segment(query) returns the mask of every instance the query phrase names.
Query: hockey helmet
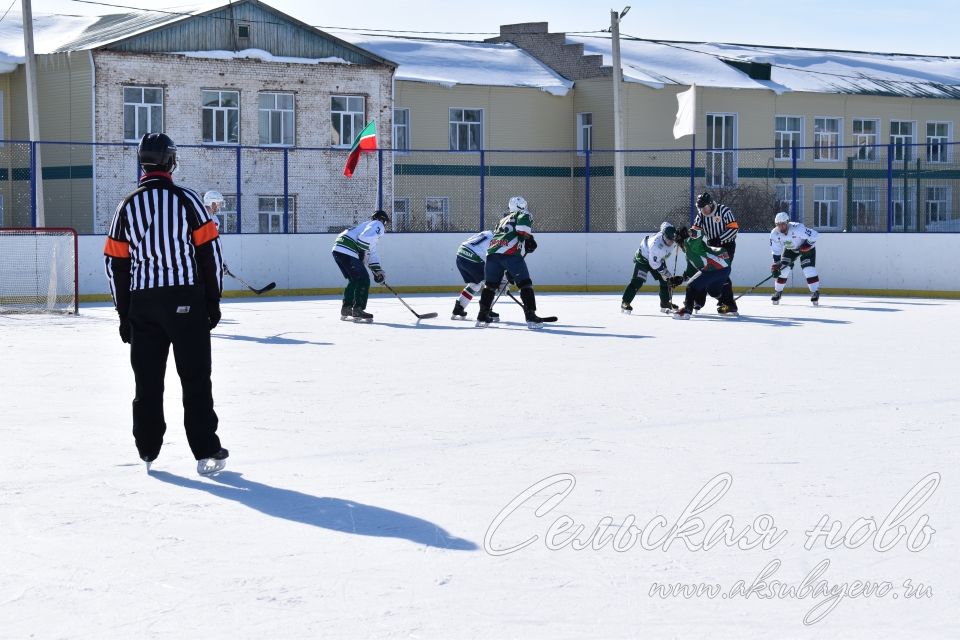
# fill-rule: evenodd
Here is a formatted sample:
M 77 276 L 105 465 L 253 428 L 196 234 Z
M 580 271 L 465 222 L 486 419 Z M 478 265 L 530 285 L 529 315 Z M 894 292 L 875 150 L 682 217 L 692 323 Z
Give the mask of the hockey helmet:
M 214 190 L 210 190 L 205 193 L 203 197 L 203 201 L 205 206 L 209 206 L 215 204 L 222 206 L 224 206 L 225 201 L 223 195 L 219 192 Z
M 714 201 L 710 193 L 706 192 L 698 195 L 696 201 L 696 206 L 699 210 L 708 205 L 714 204 Z
M 524 197 L 519 196 L 515 196 L 510 198 L 508 205 L 509 211 L 512 213 L 516 213 L 527 210 L 527 202 Z
M 694 239 L 698 239 L 702 238 L 703 233 L 701 228 L 695 225 L 689 228 L 688 234 L 687 234 L 689 238 Z
M 776 225 L 784 224 L 785 223 L 789 223 L 791 219 L 789 214 L 785 212 L 780 212 L 776 214 L 774 221 Z
M 385 211 L 381 210 L 376 210 L 371 216 L 371 220 L 377 220 L 385 224 L 390 223 L 390 217 Z
M 677 231 L 675 227 L 670 223 L 665 221 L 661 224 L 660 229 L 661 234 L 662 233 L 663 237 L 672 242 L 676 240 L 677 235 Z
M 141 139 L 137 151 L 139 164 L 147 171 L 160 171 L 171 172 L 175 169 L 177 162 L 177 150 L 176 146 L 170 137 L 162 133 L 147 133 Z

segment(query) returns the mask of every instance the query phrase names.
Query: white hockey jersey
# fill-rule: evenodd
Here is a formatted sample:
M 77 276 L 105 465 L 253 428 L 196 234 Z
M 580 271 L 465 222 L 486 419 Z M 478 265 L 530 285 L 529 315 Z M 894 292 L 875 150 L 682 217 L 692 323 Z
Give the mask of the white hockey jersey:
M 493 237 L 493 231 L 488 230 L 484 230 L 470 237 L 460 245 L 457 255 L 473 262 L 484 263 L 486 258 L 490 243 Z
M 772 254 L 776 256 L 781 256 L 784 250 L 799 251 L 799 248 L 804 241 L 811 245 L 815 244 L 819 235 L 817 231 L 806 227 L 801 222 L 789 222 L 786 233 L 781 233 L 775 226 L 770 235 L 770 246 Z
M 635 260 L 640 257 L 644 258 L 649 264 L 652 270 L 660 272 L 664 274 L 668 273 L 666 262 L 667 258 L 673 253 L 675 245 L 667 245 L 663 238 L 662 232 L 644 238 L 637 253 Z
M 385 233 L 385 226 L 378 220 L 369 220 L 342 232 L 337 238 L 333 251 L 342 253 L 360 258 L 361 253 L 365 254 L 368 263 L 371 268 L 380 268 L 377 246 L 380 237 Z

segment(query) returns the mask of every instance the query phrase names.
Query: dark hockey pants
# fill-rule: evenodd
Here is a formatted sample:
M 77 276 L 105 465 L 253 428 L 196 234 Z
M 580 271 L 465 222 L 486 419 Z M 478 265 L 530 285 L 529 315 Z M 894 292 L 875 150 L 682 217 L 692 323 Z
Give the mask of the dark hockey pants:
M 695 280 L 690 282 L 686 290 L 684 304 L 685 308 L 690 310 L 697 306 L 702 306 L 708 294 L 717 299 L 719 304 L 727 305 L 733 309 L 737 308 L 734 298 L 730 277 L 730 266 L 722 269 L 705 272 Z
M 211 348 L 209 322 L 203 288 L 198 286 L 175 286 L 131 292 L 129 317 L 131 326 L 131 364 L 135 375 L 136 391 L 133 403 L 133 435 L 141 458 L 154 459 L 159 454 L 166 428 L 163 405 L 165 371 L 169 350 L 172 344 L 177 371 L 181 381 L 185 427 L 188 442 L 195 459 L 210 457 L 222 448 L 217 434 L 218 418 L 214 410 L 211 377 Z
M 639 290 L 645 282 L 648 273 L 652 276 L 655 281 L 659 282 L 659 295 L 661 307 L 665 307 L 669 305 L 671 301 L 671 292 L 670 287 L 658 271 L 650 269 L 649 263 L 645 260 L 635 263 L 632 279 L 625 289 L 622 298 L 625 303 L 631 303 Z
M 343 306 L 354 308 L 362 310 L 366 308 L 368 300 L 370 285 L 370 278 L 366 268 L 360 259 L 334 250 L 333 255 L 334 259 L 348 283 L 344 291 L 343 300 Z

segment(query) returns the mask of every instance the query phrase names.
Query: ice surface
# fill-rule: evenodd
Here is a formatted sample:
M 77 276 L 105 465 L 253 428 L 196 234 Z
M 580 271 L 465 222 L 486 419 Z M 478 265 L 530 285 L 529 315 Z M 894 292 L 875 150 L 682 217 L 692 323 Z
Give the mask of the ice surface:
M 686 323 L 659 314 L 655 295 L 638 296 L 633 316 L 622 315 L 616 295 L 541 295 L 539 313 L 559 315 L 560 322 L 537 332 L 526 330 L 518 306 L 501 301 L 502 324 L 482 330 L 448 320 L 453 296 L 409 296 L 413 308 L 442 314 L 421 324 L 391 296 L 371 299 L 372 326 L 340 322 L 338 299 L 229 300 L 213 337 L 215 395 L 224 445 L 230 449 L 227 471 L 212 479 L 197 477 L 181 425 L 179 386 L 171 360 L 167 379 L 167 442 L 150 476 L 137 458 L 129 430 L 132 375 L 111 307 L 84 306 L 79 317 L 0 316 L 2 419 L 0 437 L 0 637 L 5 638 L 813 638 L 956 638 L 958 604 L 958 380 L 957 301 L 828 297 L 813 309 L 805 296 L 789 296 L 776 308 L 763 296 L 741 299 L 742 319 L 720 319 L 711 311 Z M 769 550 L 726 547 L 690 552 L 679 539 L 667 549 L 547 549 L 548 528 L 565 514 L 591 531 L 605 515 L 618 524 L 632 514 L 641 528 L 659 514 L 672 525 L 703 486 L 723 473 L 734 481 L 724 497 L 701 515 L 707 528 L 728 513 L 738 531 L 766 513 L 786 536 Z M 822 598 L 662 598 L 649 595 L 652 583 L 748 583 L 774 559 L 782 563 L 774 577 L 796 586 L 820 561 L 831 561 L 822 577 L 832 585 L 889 581 L 896 587 L 885 598 L 845 598 L 820 622 L 806 627 L 802 619 Z M 859 517 L 882 520 L 916 483 L 936 472 L 941 482 L 902 526 L 920 533 L 924 513 L 935 532 L 880 553 L 871 546 L 804 549 L 805 535 L 825 513 L 849 530 Z M 485 552 L 485 534 L 498 514 L 525 489 L 554 475 L 558 483 L 519 506 L 486 543 L 494 552 L 537 536 L 528 547 L 503 556 Z M 577 485 L 551 512 L 534 514 L 569 476 Z M 901 584 L 907 579 L 933 587 L 932 598 L 903 598 Z

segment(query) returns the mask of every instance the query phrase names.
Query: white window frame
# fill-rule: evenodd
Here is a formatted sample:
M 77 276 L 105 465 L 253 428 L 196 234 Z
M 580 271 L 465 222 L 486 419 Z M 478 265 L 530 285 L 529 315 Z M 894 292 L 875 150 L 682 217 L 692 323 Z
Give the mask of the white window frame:
M 952 139 L 952 129 L 953 123 L 949 121 L 928 121 L 925 128 L 926 152 L 926 161 L 929 163 L 948 163 L 952 161 L 952 146 L 950 143 Z M 937 135 L 931 136 L 930 131 L 931 125 L 938 126 L 943 126 L 947 129 L 944 135 Z M 936 148 L 939 148 L 939 153 L 933 153 Z
M 813 202 L 814 208 L 813 226 L 818 229 L 833 230 L 838 230 L 842 228 L 843 222 L 843 186 L 836 184 L 818 184 L 814 186 Z M 829 224 L 832 211 L 826 211 L 828 224 L 821 224 L 819 205 L 822 203 L 836 203 L 836 225 Z M 818 198 L 818 189 L 836 189 L 836 199 Z
M 838 162 L 842 160 L 841 153 L 841 149 L 843 145 L 843 118 L 832 116 L 814 116 L 814 148 L 813 153 L 815 162 Z M 831 131 L 817 131 L 818 121 L 829 122 L 835 122 L 837 128 L 835 132 Z M 821 144 L 825 138 L 828 144 Z M 829 140 L 835 136 L 835 140 Z
M 404 196 L 403 198 L 393 198 L 393 213 L 391 217 L 392 232 L 407 232 L 411 231 L 411 221 L 410 198 Z
M 774 159 L 790 161 L 792 157 L 790 145 L 783 144 L 789 141 L 796 149 L 798 161 L 803 159 L 803 153 L 805 124 L 803 116 L 784 114 L 776 114 L 774 120 Z M 799 130 L 795 131 L 786 128 L 782 129 L 778 128 L 777 120 L 781 118 L 786 120 L 785 125 L 789 125 L 789 119 L 799 119 Z
M 906 201 L 904 201 L 904 186 L 901 184 L 894 184 L 892 190 L 891 197 L 893 208 L 893 214 L 892 229 L 903 231 L 916 228 L 916 213 L 917 209 L 916 186 L 912 184 L 907 185 L 906 190 Z
M 258 95 L 258 123 L 260 128 L 259 135 L 259 145 L 267 147 L 295 147 L 296 133 L 296 97 L 293 92 L 275 91 L 261 91 Z M 280 126 L 280 141 L 272 141 L 274 118 L 279 118 Z M 291 101 L 291 108 L 277 106 L 279 96 L 289 97 Z M 260 99 L 268 96 L 273 98 L 273 107 L 264 107 Z M 284 116 L 289 114 L 289 132 L 287 132 L 287 126 Z M 266 142 L 263 118 L 265 113 L 267 118 L 266 129 Z M 289 136 L 289 143 L 283 140 Z
M 163 87 L 140 85 L 126 85 L 121 87 L 123 98 L 123 140 L 129 142 L 138 142 L 144 134 L 163 132 L 163 113 L 164 91 Z M 127 137 L 127 106 L 133 106 L 134 127 L 134 133 L 133 137 Z M 145 102 L 144 90 L 155 90 L 160 92 L 160 102 Z M 140 102 L 127 102 L 127 90 L 140 90 Z M 143 131 L 140 130 L 140 116 L 142 111 L 146 116 L 147 122 Z M 155 115 L 158 109 L 160 115 Z M 155 118 L 159 122 L 154 122 Z
M 356 137 L 362 130 L 365 125 L 365 117 L 366 101 L 364 96 L 351 94 L 336 94 L 331 96 L 330 108 L 331 118 L 331 148 L 350 148 Z M 333 101 L 337 99 L 344 99 L 346 106 L 345 110 L 334 109 Z M 344 122 L 349 119 L 351 130 L 347 140 L 343 139 Z M 351 100 L 361 100 L 361 110 L 351 109 Z M 339 143 L 334 139 L 339 136 Z
M 576 114 L 576 127 L 575 132 L 578 155 L 586 155 L 585 151 L 592 151 L 593 143 L 592 145 L 593 137 L 592 133 L 593 123 L 593 112 L 580 112 Z M 585 116 L 589 116 L 589 122 L 585 123 Z
M 857 146 L 855 159 L 861 161 L 877 161 L 879 156 L 878 151 L 879 141 L 879 137 L 881 129 L 881 120 L 878 118 L 861 117 L 852 119 L 851 127 L 852 143 Z M 874 133 L 855 132 L 857 123 L 865 123 L 872 122 L 874 126 Z M 872 138 L 872 142 L 867 141 Z
M 202 109 L 201 132 L 203 144 L 220 144 L 227 145 L 240 143 L 240 130 L 241 126 L 240 109 L 240 90 L 213 89 L 202 89 L 201 104 Z M 218 93 L 218 106 L 205 106 L 204 94 Z M 204 119 L 207 113 L 211 113 L 211 137 L 208 139 L 204 131 Z M 236 94 L 236 107 L 224 106 L 224 94 Z M 236 117 L 235 134 L 236 139 L 231 139 L 230 125 L 231 113 Z M 217 127 L 222 124 L 223 130 L 223 139 L 217 139 Z
M 411 143 L 410 108 L 394 108 L 393 113 L 393 142 L 392 147 L 396 155 L 408 155 L 411 150 Z M 404 112 L 405 123 L 398 123 L 397 116 L 398 112 Z M 401 130 L 404 135 L 405 143 L 402 147 L 400 144 L 401 136 Z
M 917 125 L 916 121 L 906 120 L 891 120 L 889 126 L 889 140 L 893 147 L 893 159 L 895 162 L 912 161 L 916 159 L 916 141 Z M 908 136 L 901 133 L 893 134 L 894 124 L 898 125 L 907 124 L 911 124 L 911 134 Z
M 856 185 L 851 188 L 851 200 L 853 223 L 854 230 L 863 231 L 881 231 L 880 202 L 880 187 L 872 185 Z M 882 228 L 885 232 L 885 224 Z
M 224 199 L 224 204 L 216 214 L 220 224 L 219 229 L 219 234 L 225 234 L 238 233 L 237 220 L 237 194 L 222 194 Z
M 449 218 L 450 214 L 449 207 L 449 197 L 429 196 L 425 198 L 425 222 L 427 231 L 447 231 L 449 228 Z M 431 205 L 440 204 L 440 211 L 431 211 Z M 439 225 L 437 220 L 439 216 Z
M 950 186 L 946 185 L 924 185 L 924 215 L 925 225 L 947 222 L 951 219 L 952 211 L 952 190 Z M 942 193 L 942 197 L 931 198 L 931 192 L 936 191 Z M 931 205 L 938 204 L 943 206 L 933 211 Z
M 258 233 L 283 233 L 283 218 L 284 208 L 283 204 L 284 195 L 261 194 L 257 196 L 258 229 Z M 289 195 L 288 213 L 291 219 L 295 214 L 296 208 L 296 195 Z M 264 201 L 273 199 L 273 206 L 269 209 L 264 208 Z M 266 231 L 264 231 L 264 216 L 266 216 Z
M 786 182 L 784 183 L 779 183 L 775 185 L 775 196 L 778 202 L 782 202 L 788 204 L 787 213 L 791 214 L 793 220 L 803 221 L 804 203 L 804 184 L 797 184 L 797 211 L 795 212 L 790 209 L 792 205 L 792 182 Z
M 706 114 L 706 125 L 705 129 L 707 136 L 705 176 L 708 187 L 731 186 L 736 185 L 738 181 L 737 152 L 738 128 L 738 114 L 731 112 L 711 112 Z M 732 118 L 732 141 L 727 141 L 723 139 L 720 147 L 714 147 L 716 135 L 711 133 L 711 121 L 717 118 Z M 719 166 L 719 181 L 717 181 L 717 166 Z M 725 124 L 720 131 L 726 131 Z
M 478 152 L 485 148 L 484 142 L 485 128 L 485 109 L 478 107 L 448 107 L 448 145 L 451 151 L 468 152 Z M 475 149 L 469 148 L 469 135 L 467 135 L 467 148 L 461 148 L 460 133 L 460 126 L 465 126 L 469 128 L 475 126 L 479 126 L 479 134 L 477 138 L 479 142 L 479 146 Z M 454 120 L 454 111 L 460 111 L 462 116 L 463 112 L 472 111 L 476 111 L 480 113 L 479 122 L 468 121 L 464 119 Z M 454 145 L 454 131 L 456 131 L 456 145 Z

